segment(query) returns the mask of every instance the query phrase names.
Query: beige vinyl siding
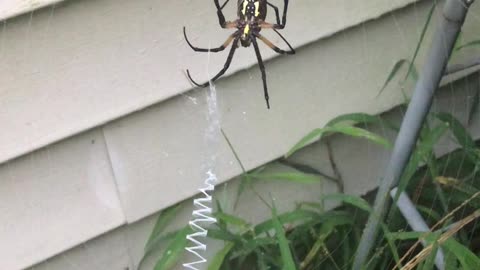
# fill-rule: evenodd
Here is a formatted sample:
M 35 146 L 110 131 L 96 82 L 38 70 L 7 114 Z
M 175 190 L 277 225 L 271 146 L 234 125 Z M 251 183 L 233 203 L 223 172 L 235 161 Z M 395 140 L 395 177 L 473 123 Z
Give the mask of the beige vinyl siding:
M 0 181 L 1 214 L 8 213 L 0 226 L 0 247 L 0 255 L 8 258 L 0 261 L 0 269 L 23 269 L 59 254 L 38 269 L 74 269 L 77 264 L 86 269 L 105 269 L 109 262 L 118 267 L 137 262 L 152 214 L 195 195 L 204 178 L 203 164 L 208 151 L 218 155 L 215 171 L 222 184 L 242 173 L 225 141 L 214 146 L 205 144 L 203 137 L 207 126 L 205 89 L 193 90 L 182 72 L 188 67 L 199 80 L 205 79 L 207 55 L 193 53 L 183 41 L 182 26 L 186 24 L 191 41 L 199 45 L 222 43 L 229 32 L 219 28 L 212 3 L 206 4 L 200 1 L 108 0 L 96 1 L 72 0 L 9 19 L 0 32 Z M 297 49 L 297 55 L 276 57 L 269 49 L 262 49 L 266 64 L 272 109 L 266 111 L 259 71 L 252 50 L 239 50 L 227 75 L 216 83 L 222 125 L 247 169 L 258 167 L 279 157 L 311 129 L 319 127 L 335 116 L 350 112 L 384 113 L 404 101 L 395 80 L 379 98 L 377 94 L 389 71 L 397 60 L 411 57 L 431 2 L 369 0 L 349 1 L 332 1 L 305 0 L 292 2 L 285 35 Z M 344 138 L 339 143 L 339 158 L 348 158 L 352 149 L 358 149 L 353 161 L 345 161 L 355 175 L 362 166 L 373 166 L 361 154 L 385 160 L 386 153 L 377 155 Z M 360 179 L 349 179 L 346 185 L 348 192 L 359 194 L 375 186 L 376 176 L 371 174 Z M 478 36 L 474 18 L 468 18 L 462 37 L 468 41 Z M 209 69 L 211 74 L 224 64 L 226 54 L 210 55 Z M 477 53 L 477 49 L 471 49 L 454 56 L 453 61 L 460 61 Z M 98 260 L 87 260 L 90 252 L 99 252 Z M 479 13 L 480 5 L 473 5 L 471 13 Z M 138 232 L 139 239 L 124 230 Z M 420 66 L 425 50 L 421 49 L 419 57 Z M 279 44 L 279 39 L 271 35 L 272 40 Z M 251 212 L 260 219 L 262 213 Z M 431 28 L 426 37 L 428 44 Z

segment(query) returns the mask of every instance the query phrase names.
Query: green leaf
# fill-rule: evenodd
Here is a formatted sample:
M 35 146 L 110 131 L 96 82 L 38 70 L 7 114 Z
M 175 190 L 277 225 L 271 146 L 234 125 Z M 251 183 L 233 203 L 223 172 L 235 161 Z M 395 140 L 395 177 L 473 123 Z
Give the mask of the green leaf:
M 234 243 L 230 242 L 228 242 L 213 258 L 208 268 L 208 270 L 219 270 L 223 263 L 227 255 L 235 245 Z
M 398 248 L 395 244 L 393 240 L 387 237 L 386 236 L 387 243 L 389 248 L 392 253 L 394 260 L 397 265 L 401 265 L 399 253 L 398 255 Z M 382 228 L 384 235 L 386 235 L 390 234 L 390 232 L 387 225 L 383 222 L 380 222 L 380 227 Z
M 398 127 L 394 126 L 394 125 L 387 121 L 384 121 L 380 116 L 367 114 L 365 113 L 350 113 L 352 114 L 347 114 L 341 115 L 329 121 L 326 125 L 327 126 L 334 126 L 340 123 L 342 123 L 346 122 L 349 124 L 375 124 L 384 125 L 394 130 L 398 130 Z
M 221 132 L 228 145 L 234 156 L 242 171 L 242 175 L 239 187 L 237 190 L 236 198 L 234 204 L 234 210 L 237 207 L 239 200 L 241 196 L 245 190 L 246 185 L 248 185 L 250 180 L 250 177 L 245 168 L 232 144 L 223 129 L 221 129 Z
M 400 193 L 405 191 L 406 187 L 418 169 L 423 156 L 422 156 L 420 152 L 417 148 L 412 155 L 408 163 L 406 168 L 402 174 L 400 182 L 398 187 L 398 191 L 394 199 L 395 203 L 398 199 L 400 195 Z M 391 213 L 393 213 L 392 210 Z
M 220 229 L 209 228 L 207 234 L 208 237 L 213 239 L 231 242 L 241 241 L 241 237 L 232 233 L 229 231 L 224 230 Z
M 475 142 L 461 123 L 461 122 L 456 119 L 453 115 L 446 113 L 437 113 L 437 118 L 444 122 L 448 124 L 452 132 L 460 145 L 461 145 L 465 148 L 475 148 Z
M 410 232 L 390 232 L 385 236 L 393 240 L 415 240 L 420 238 L 425 235 L 425 232 L 414 232 L 408 231 Z
M 381 145 L 387 148 L 391 148 L 392 146 L 390 142 L 384 138 L 365 129 L 360 128 L 351 126 L 343 126 L 337 125 L 339 126 L 333 126 L 331 127 L 326 131 L 336 133 L 341 133 L 348 136 L 364 138 L 370 141 L 371 142 Z
M 312 141 L 316 138 L 318 137 L 322 138 L 321 137 L 325 131 L 324 129 L 318 128 L 312 131 L 305 136 L 296 144 L 294 146 L 291 150 L 289 150 L 285 156 L 285 158 L 287 158 L 293 154 L 295 152 L 309 144 Z
M 403 65 L 407 64 L 410 62 L 406 59 L 400 59 L 395 63 L 382 87 L 379 92 L 378 91 L 377 97 L 381 95 L 388 85 L 392 79 L 396 77 L 397 74 Z
M 162 256 L 155 265 L 154 270 L 165 270 L 169 269 L 175 265 L 178 261 L 183 253 L 186 247 L 188 241 L 185 237 L 193 231 L 187 226 L 177 233 L 175 237 L 164 252 Z
M 436 6 L 436 2 L 434 1 L 430 9 L 428 14 L 427 19 L 424 25 L 418 42 L 417 43 L 413 56 L 411 60 L 401 59 L 395 63 L 388 76 L 384 84 L 381 89 L 377 95 L 377 97 L 383 92 L 392 79 L 396 76 L 398 72 L 404 64 L 408 64 L 408 69 L 403 80 L 404 83 L 410 75 L 414 80 L 418 80 L 418 73 L 414 65 L 415 62 L 422 44 L 429 25 L 430 25 L 431 19 Z
M 314 211 L 299 209 L 297 209 L 292 211 L 278 216 L 279 221 L 283 224 L 287 223 L 304 222 L 315 219 L 319 217 L 318 213 Z M 270 219 L 259 224 L 254 227 L 254 231 L 256 235 L 269 231 L 274 229 L 274 220 Z
M 178 212 L 182 207 L 181 203 L 170 207 L 161 212 L 161 213 L 158 217 L 155 225 L 144 248 L 145 252 L 146 253 L 147 253 L 153 249 L 156 245 L 158 243 L 158 239 L 161 238 L 161 234 L 168 225 L 177 215 Z
M 301 268 L 304 269 L 309 265 L 310 265 L 315 258 L 322 255 L 321 248 L 326 246 L 325 245 L 325 241 L 334 231 L 336 225 L 334 223 L 334 219 L 323 224 L 318 233 L 318 235 L 317 239 L 305 257 L 305 258 L 301 264 Z
M 167 243 L 173 239 L 175 238 L 175 236 L 183 229 L 178 229 L 180 230 L 175 230 L 164 234 L 162 235 L 158 235 L 153 244 L 147 250 L 143 255 L 139 262 L 137 269 L 142 269 L 142 266 L 146 258 L 147 258 L 158 248 L 159 248 L 161 243 Z
M 308 184 L 317 183 L 321 181 L 322 179 L 323 178 L 318 175 L 317 175 L 302 173 L 289 172 L 287 173 L 273 173 L 269 174 L 267 173 L 263 173 L 256 175 L 251 175 L 255 178 L 261 180 L 283 180 L 295 183 L 304 184 Z
M 472 99 L 472 102 L 471 107 L 469 111 L 468 118 L 468 125 L 470 125 L 473 118 L 475 114 L 479 111 L 480 99 L 480 89 L 477 89 L 476 93 L 475 94 Z
M 455 256 L 459 261 L 465 270 L 469 269 L 473 270 L 477 270 L 480 265 L 480 258 L 478 257 L 471 251 L 465 246 L 461 244 L 454 239 L 450 238 L 444 242 L 443 246 L 455 255 Z
M 455 42 L 452 53 L 454 53 L 460 49 L 458 48 L 462 46 L 461 44 L 463 40 L 463 36 L 464 36 L 462 31 L 461 30 Z
M 287 157 L 291 155 L 295 152 L 304 147 L 317 137 L 321 138 L 324 134 L 329 133 L 340 133 L 348 136 L 364 138 L 370 141 L 381 145 L 388 148 L 392 147 L 391 143 L 384 138 L 369 131 L 358 127 L 337 124 L 332 126 L 327 126 L 323 128 L 315 129 L 304 137 L 287 153 L 285 157 Z
M 414 65 L 411 65 L 411 69 L 410 73 L 406 73 L 409 74 L 409 78 L 410 76 L 412 80 L 416 82 L 418 80 L 419 76 L 417 69 Z
M 283 264 L 283 270 L 296 270 L 296 268 L 292 255 L 287 238 L 286 238 L 284 229 L 283 228 L 282 224 L 281 224 L 277 215 L 277 211 L 275 206 L 273 206 L 272 209 L 272 218 L 275 231 L 276 238 L 278 242 L 280 248 L 281 256 Z
M 471 47 L 475 47 L 480 45 L 480 40 L 472 40 L 474 41 L 467 42 L 467 43 L 457 47 L 456 50 L 457 51 L 461 50 L 462 49 Z
M 436 7 L 436 1 L 433 1 L 432 5 L 427 16 L 427 20 L 426 20 L 424 25 L 418 42 L 417 43 L 415 51 L 411 61 L 409 61 L 409 68 L 405 76 L 404 81 L 406 80 L 411 73 L 414 68 L 414 64 L 418 55 L 420 49 L 422 44 L 425 37 L 425 35 L 430 24 L 434 11 Z M 418 75 L 415 76 L 418 78 Z
M 329 194 L 322 197 L 322 199 L 327 200 L 335 200 L 352 205 L 358 208 L 368 212 L 371 213 L 372 209 L 368 202 L 363 199 L 363 198 L 351 195 L 339 193 L 335 193 L 337 194 Z
M 450 129 L 455 137 L 457 141 L 468 155 L 469 159 L 473 162 L 477 162 L 477 158 L 475 153 L 476 149 L 475 143 L 469 133 L 461 123 L 455 117 L 450 114 L 446 113 L 439 113 L 435 115 L 438 119 L 448 124 Z
M 427 216 L 431 217 L 434 221 L 439 221 L 441 218 L 440 214 L 433 209 L 429 206 L 429 207 L 422 206 L 420 205 L 416 205 L 416 208 L 423 214 L 425 214 L 421 216 Z
M 222 212 L 218 212 L 214 214 L 217 219 L 231 225 L 237 226 L 241 228 L 249 228 L 250 226 L 250 224 L 244 220 L 238 217 Z
M 440 234 L 436 234 L 437 237 L 436 238 L 433 243 L 432 249 L 430 253 L 427 257 L 425 263 L 421 269 L 424 270 L 428 270 L 435 269 L 434 265 L 437 252 L 439 248 L 438 241 L 437 241 Z
M 241 160 L 238 155 L 229 139 L 225 133 L 223 129 L 221 129 L 221 132 L 228 145 L 230 149 L 234 155 L 235 158 L 237 162 L 241 168 L 243 173 L 247 173 L 245 168 L 242 163 Z
M 238 251 L 235 255 L 230 257 L 230 259 L 236 259 L 239 255 L 243 256 L 248 257 L 249 254 L 254 253 L 259 250 L 263 250 L 268 246 L 272 247 L 277 245 L 278 241 L 274 238 L 268 237 L 254 237 L 256 238 L 249 239 L 245 242 L 246 241 L 242 241 L 242 249 Z
M 323 203 L 319 202 L 308 202 L 304 201 L 306 202 L 300 202 L 296 205 L 298 205 L 298 209 L 302 209 L 311 208 L 319 211 L 322 212 L 324 211 L 324 207 Z
M 409 65 L 409 69 L 407 72 L 403 82 L 401 83 L 405 83 L 405 82 L 410 76 L 413 81 L 417 81 L 419 76 L 416 68 L 413 64 L 413 63 L 406 59 L 399 59 L 394 65 L 382 87 L 379 92 L 378 91 L 377 97 L 381 95 L 391 81 L 392 80 L 397 76 L 397 74 L 404 65 L 407 64 Z
M 434 148 L 434 147 L 439 140 L 445 134 L 448 129 L 448 124 L 444 123 L 440 123 L 431 130 L 421 139 L 421 143 L 419 145 L 418 150 L 423 157 L 425 158 L 429 156 L 432 152 Z

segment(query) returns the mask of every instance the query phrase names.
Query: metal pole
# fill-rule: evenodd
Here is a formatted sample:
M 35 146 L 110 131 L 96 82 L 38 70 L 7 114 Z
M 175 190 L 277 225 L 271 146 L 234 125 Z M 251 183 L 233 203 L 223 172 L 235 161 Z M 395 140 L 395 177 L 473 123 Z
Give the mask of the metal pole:
M 416 208 L 414 204 L 405 192 L 402 192 L 400 195 L 396 204 L 405 219 L 413 231 L 420 232 L 429 232 L 430 230 L 427 224 Z M 444 254 L 442 249 L 443 248 L 439 247 L 435 259 L 435 264 L 438 270 L 444 270 L 445 268 Z M 390 192 L 391 197 L 394 199 L 397 194 L 398 188 L 394 187 Z M 422 243 L 425 248 L 428 244 L 428 241 L 422 240 Z
M 468 8 L 475 0 L 447 0 L 444 7 L 441 18 L 433 38 L 431 47 L 420 77 L 416 85 L 411 101 L 409 105 L 396 140 L 392 154 L 379 188 L 375 201 L 372 213 L 369 218 L 360 241 L 354 261 L 352 270 L 361 270 L 367 259 L 372 247 L 375 242 L 379 223 L 384 217 L 389 196 L 388 191 L 395 186 L 396 186 L 408 162 L 418 137 L 421 128 L 425 118 L 431 106 L 435 90 L 437 89 L 457 38 L 466 16 Z

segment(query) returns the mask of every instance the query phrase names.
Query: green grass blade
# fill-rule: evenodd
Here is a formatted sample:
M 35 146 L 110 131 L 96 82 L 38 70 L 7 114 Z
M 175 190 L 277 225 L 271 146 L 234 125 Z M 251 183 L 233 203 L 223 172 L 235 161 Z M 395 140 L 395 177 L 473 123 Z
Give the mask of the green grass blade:
M 406 80 L 412 71 L 413 68 L 421 46 L 425 37 L 428 27 L 430 24 L 434 11 L 435 10 L 437 1 L 433 1 L 432 7 L 431 7 L 427 16 L 427 19 L 422 29 L 422 31 L 413 56 L 410 62 L 409 68 L 405 76 L 404 81 Z
M 367 114 L 365 113 L 350 113 L 352 114 L 347 114 L 341 115 L 329 121 L 326 125 L 327 126 L 334 126 L 340 123 L 355 124 L 373 124 L 384 125 L 389 128 L 393 130 L 398 130 L 398 127 L 397 127 L 388 121 L 383 120 L 380 116 Z
M 421 205 L 416 205 L 416 207 L 421 214 L 425 217 L 429 217 L 435 221 L 439 221 L 441 219 L 441 215 L 429 206 L 430 207 L 426 207 Z
M 419 145 L 419 154 L 421 154 L 425 159 L 430 156 L 435 146 L 439 140 L 445 134 L 448 129 L 448 124 L 444 123 L 440 123 L 429 131 L 421 140 L 421 142 Z
M 238 217 L 222 212 L 218 212 L 213 215 L 218 219 L 218 220 L 226 223 L 227 224 L 233 225 L 239 227 L 243 229 L 246 229 L 250 227 L 250 224 L 246 221 Z
M 475 146 L 474 140 L 472 138 L 469 134 L 468 132 L 463 126 L 459 120 L 458 120 L 452 115 L 448 113 L 437 113 L 437 118 L 444 122 L 448 124 L 452 132 L 456 138 L 460 145 L 461 145 L 465 148 L 474 148 Z
M 210 228 L 209 227 L 207 236 L 212 239 L 214 239 L 223 241 L 234 242 L 239 241 L 241 240 L 241 236 L 234 234 L 229 231 L 228 231 L 221 229 Z
M 390 249 L 394 258 L 395 262 L 397 265 L 401 265 L 400 261 L 400 257 L 398 253 L 398 249 L 394 242 L 391 238 L 387 237 L 384 238 L 388 241 L 387 242 L 388 246 Z M 381 229 L 382 228 L 384 235 L 386 235 L 390 234 L 390 232 L 387 225 L 383 222 L 381 222 L 380 225 Z
M 253 175 L 252 176 L 257 179 L 260 180 L 276 181 L 279 180 L 287 181 L 300 184 L 309 184 L 318 183 L 322 181 L 322 177 L 318 175 L 309 174 L 303 173 L 287 172 L 289 173 L 264 173 Z
M 461 31 L 458 36 L 455 42 L 452 53 L 453 53 L 457 52 L 462 45 L 461 43 L 463 42 L 463 37 L 464 35 L 462 31 Z
M 461 244 L 454 239 L 450 238 L 444 242 L 443 246 L 455 255 L 455 256 L 458 260 L 462 266 L 464 270 L 470 269 L 473 270 L 478 270 L 480 265 L 480 258 L 477 256 L 465 246 Z
M 285 158 L 287 158 L 300 149 L 304 147 L 310 143 L 315 139 L 318 137 L 321 137 L 324 132 L 325 132 L 324 129 L 316 128 L 318 129 L 315 129 L 302 138 L 298 143 L 296 143 L 292 149 L 288 151 L 288 152 L 285 156 Z
M 403 65 L 408 64 L 409 61 L 405 59 L 400 59 L 395 63 L 383 85 L 379 92 L 378 91 L 377 97 L 381 95 L 393 78 L 395 78 L 397 74 Z
M 409 231 L 407 232 L 391 232 L 386 235 L 389 238 L 395 241 L 398 240 L 416 240 L 424 236 L 425 236 L 425 232 L 417 232 Z
M 322 197 L 322 199 L 327 200 L 334 200 L 349 204 L 370 213 L 372 212 L 372 209 L 368 202 L 363 199 L 363 198 L 356 196 L 345 194 L 339 193 L 335 193 L 337 194 L 329 194 Z
M 290 212 L 282 214 L 277 217 L 281 224 L 290 223 L 301 222 L 305 222 L 316 219 L 320 216 L 317 212 L 308 210 L 301 209 L 297 209 Z M 255 234 L 258 235 L 262 233 L 267 232 L 274 229 L 274 222 L 271 218 L 255 226 L 254 229 Z
M 158 217 L 155 225 L 144 248 L 146 254 L 147 253 L 151 250 L 151 249 L 155 247 L 157 242 L 164 230 L 177 215 L 178 211 L 179 211 L 183 205 L 180 204 L 170 207 L 163 211 L 161 213 Z
M 473 119 L 475 114 L 479 111 L 480 103 L 480 91 L 478 88 L 472 99 L 471 107 L 469 111 L 467 124 L 470 125 L 472 120 Z
M 247 173 L 245 168 L 242 163 L 241 160 L 238 155 L 229 139 L 225 133 L 223 129 L 221 129 L 221 132 L 229 147 L 233 154 L 243 173 Z
M 139 262 L 137 269 L 142 269 L 142 266 L 145 261 L 153 252 L 159 248 L 162 243 L 167 243 L 173 239 L 175 238 L 175 236 L 183 229 L 181 229 L 169 232 L 162 235 L 158 235 L 156 239 L 154 240 L 154 244 L 151 245 L 143 255 Z
M 353 126 L 342 125 L 338 124 L 339 125 L 328 126 L 320 129 L 316 129 L 311 132 L 304 137 L 287 153 L 285 157 L 287 157 L 291 155 L 295 152 L 304 147 L 308 144 L 312 142 L 312 140 L 318 137 L 320 138 L 326 133 L 340 133 L 349 136 L 355 137 L 364 138 L 372 142 L 383 146 L 387 148 L 391 148 L 392 146 L 390 142 L 384 138 L 365 129 Z
M 477 162 L 477 158 L 475 153 L 476 149 L 475 143 L 469 133 L 461 123 L 461 122 L 457 120 L 454 116 L 448 113 L 439 113 L 435 115 L 438 119 L 448 124 L 450 129 L 457 141 L 462 147 L 467 154 L 469 158 L 472 162 Z
M 223 263 L 225 259 L 225 258 L 231 250 L 235 245 L 234 243 L 230 242 L 229 242 L 214 256 L 209 265 L 208 270 L 219 270 Z
M 315 258 L 320 255 L 321 257 L 322 253 L 320 252 L 322 247 L 325 247 L 325 241 L 333 232 L 335 228 L 335 225 L 331 222 L 325 222 L 327 223 L 323 224 L 318 234 L 317 240 L 315 242 L 305 257 L 300 266 L 301 269 L 305 269 L 308 265 L 310 265 Z
M 177 233 L 175 237 L 167 247 L 162 256 L 155 265 L 154 270 L 167 270 L 174 266 L 179 260 L 181 256 L 184 252 L 188 241 L 185 237 L 193 231 L 188 226 L 183 229 Z
M 428 27 L 430 24 L 432 17 L 434 11 L 436 6 L 436 1 L 434 1 L 432 7 L 431 7 L 427 16 L 427 19 L 424 25 L 418 42 L 417 43 L 413 56 L 411 60 L 401 59 L 395 63 L 387 78 L 377 96 L 377 97 L 383 92 L 390 82 L 397 74 L 403 65 L 408 64 L 408 69 L 403 80 L 405 82 L 411 75 L 414 80 L 418 79 L 418 73 L 414 65 L 420 49 L 425 37 Z
M 424 270 L 428 270 L 435 269 L 434 265 L 437 252 L 439 248 L 437 240 L 439 239 L 435 239 L 435 241 L 433 244 L 432 250 L 428 257 L 427 257 L 425 262 L 422 268 L 420 269 Z
M 392 146 L 390 142 L 384 138 L 380 136 L 365 129 L 360 128 L 352 126 L 347 126 L 338 125 L 330 127 L 327 128 L 327 132 L 334 133 L 340 133 L 348 136 L 355 137 L 363 138 L 369 140 L 369 141 L 383 146 L 387 148 L 391 148 Z
M 283 266 L 282 270 L 296 270 L 296 268 L 289 245 L 288 241 L 285 235 L 285 232 L 281 223 L 277 215 L 277 211 L 275 206 L 273 204 L 272 211 L 272 218 L 275 231 L 275 235 L 279 245 Z
M 457 47 L 456 50 L 457 51 L 458 51 L 462 49 L 472 47 L 476 47 L 480 45 L 480 40 L 472 40 L 474 41 L 467 42 L 467 43 Z

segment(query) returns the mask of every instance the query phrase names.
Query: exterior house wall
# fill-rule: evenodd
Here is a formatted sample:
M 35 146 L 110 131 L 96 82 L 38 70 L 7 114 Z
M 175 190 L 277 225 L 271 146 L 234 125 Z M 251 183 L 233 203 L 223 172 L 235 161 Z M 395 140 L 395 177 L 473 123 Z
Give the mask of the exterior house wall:
M 215 146 L 205 144 L 204 136 L 207 126 L 205 90 L 192 90 L 182 71 L 188 66 L 200 80 L 207 64 L 207 55 L 194 54 L 185 44 L 181 30 L 186 25 L 192 41 L 199 44 L 223 42 L 228 32 L 219 29 L 212 2 L 208 5 L 198 1 L 150 1 L 78 0 L 65 2 L 4 21 L 0 36 L 0 163 L 0 197 L 4 198 L 0 210 L 7 217 L 0 227 L 0 251 L 0 269 L 23 269 L 60 254 L 33 269 L 122 269 L 136 264 L 154 213 L 195 195 L 205 176 L 204 164 L 209 152 L 217 156 L 215 171 L 221 183 L 242 173 L 224 140 Z M 431 3 L 402 0 L 329 1 L 292 1 L 285 35 L 298 50 L 295 56 L 274 58 L 273 52 L 262 48 L 268 74 L 272 110 L 265 109 L 258 68 L 251 50 L 239 50 L 230 71 L 216 84 L 222 126 L 249 170 L 282 156 L 302 135 L 340 114 L 360 111 L 375 114 L 384 112 L 404 101 L 400 91 L 391 86 L 377 99 L 377 93 L 396 60 L 411 57 Z M 365 176 L 365 182 L 348 182 L 349 191 L 359 194 L 374 187 L 376 183 Z M 225 54 L 210 55 L 209 70 L 214 70 L 223 65 Z M 468 41 L 476 37 L 475 25 L 467 21 L 462 37 Z M 476 50 L 469 50 L 455 56 L 454 61 L 471 56 Z M 284 193 L 291 189 L 283 185 L 277 192 Z M 258 221 L 264 214 L 252 211 Z M 339 146 L 348 154 L 347 142 Z M 327 192 L 335 189 L 327 186 L 323 190 Z M 317 192 L 314 188 L 309 194 L 314 197 Z M 478 6 L 474 6 L 472 13 L 478 12 Z M 272 36 L 272 40 L 280 44 L 280 40 Z
M 83 244 L 32 268 L 29 270 L 73 270 L 84 268 L 97 270 L 106 269 L 136 269 L 143 254 L 143 248 L 153 228 L 158 214 L 154 214 L 138 221 L 131 223 Z M 237 193 L 241 179 L 237 177 L 216 187 L 214 198 L 220 202 L 224 211 L 236 215 L 253 224 L 258 223 L 272 216 L 270 211 L 257 196 L 258 193 L 265 198 L 274 198 L 276 206 L 282 211 L 292 210 L 297 202 L 311 201 L 318 202 L 322 195 L 339 192 L 338 184 L 325 179 L 318 184 L 303 184 L 278 181 L 260 181 L 253 183 L 257 194 L 247 191 L 237 198 Z M 344 192 L 351 194 L 362 194 L 374 188 L 386 165 L 390 153 L 388 149 L 361 139 L 354 139 L 340 134 L 329 137 L 333 157 L 344 182 Z M 471 98 L 478 87 L 479 74 L 474 74 L 446 86 L 438 91 L 433 106 L 433 112 L 449 112 L 466 125 L 474 138 L 480 138 L 480 114 L 477 113 L 471 121 L 471 125 L 467 125 L 468 113 L 472 102 Z M 311 144 L 291 157 L 291 161 L 308 165 L 328 175 L 333 175 L 326 144 L 322 141 Z M 193 203 L 191 199 L 180 203 L 184 206 L 166 230 L 167 232 L 183 227 L 190 220 Z M 435 148 L 436 157 L 445 155 L 458 147 L 452 136 L 446 136 Z M 381 116 L 398 125 L 404 112 L 402 107 L 397 107 Z M 209 259 L 222 247 L 223 243 L 216 241 L 207 241 L 208 247 L 206 254 Z M 267 173 L 287 172 L 288 168 L 277 162 L 267 164 Z M 374 124 L 370 130 L 393 141 L 396 135 Z M 153 265 L 160 257 L 162 253 L 155 253 L 148 258 L 141 269 L 153 269 Z M 336 204 L 327 201 L 325 206 L 328 210 Z M 183 269 L 179 263 L 174 269 Z M 233 206 L 238 199 L 238 206 Z
M 230 32 L 219 28 L 213 1 L 169 1 L 146 0 L 137 1 L 123 0 L 77 0 L 62 2 L 56 5 L 4 21 L 0 33 L 0 64 L 1 100 L 0 123 L 6 123 L 0 136 L 0 163 L 70 136 L 147 107 L 190 90 L 192 86 L 185 77 L 184 70 L 189 67 L 200 80 L 205 80 L 206 55 L 193 53 L 183 39 L 182 27 L 186 26 L 192 42 L 203 46 L 221 44 Z M 320 5 L 317 0 L 291 1 L 288 26 L 283 32 L 295 47 L 305 45 L 414 2 L 410 0 L 386 1 L 382 0 L 342 1 L 335 0 L 323 1 Z M 252 51 L 240 50 L 227 75 L 257 64 Z M 225 57 L 211 57 L 211 68 L 215 69 L 223 64 Z M 261 49 L 265 59 L 271 59 L 275 53 L 270 50 Z M 254 102 L 258 109 L 263 111 L 263 102 Z M 272 36 L 273 41 L 280 43 L 280 38 Z M 252 88 L 257 89 L 259 85 L 252 82 Z
M 0 3 L 0 20 L 4 20 L 30 12 L 34 11 L 38 9 L 49 5 L 53 5 L 56 3 L 64 1 L 65 0 L 3 0 Z

